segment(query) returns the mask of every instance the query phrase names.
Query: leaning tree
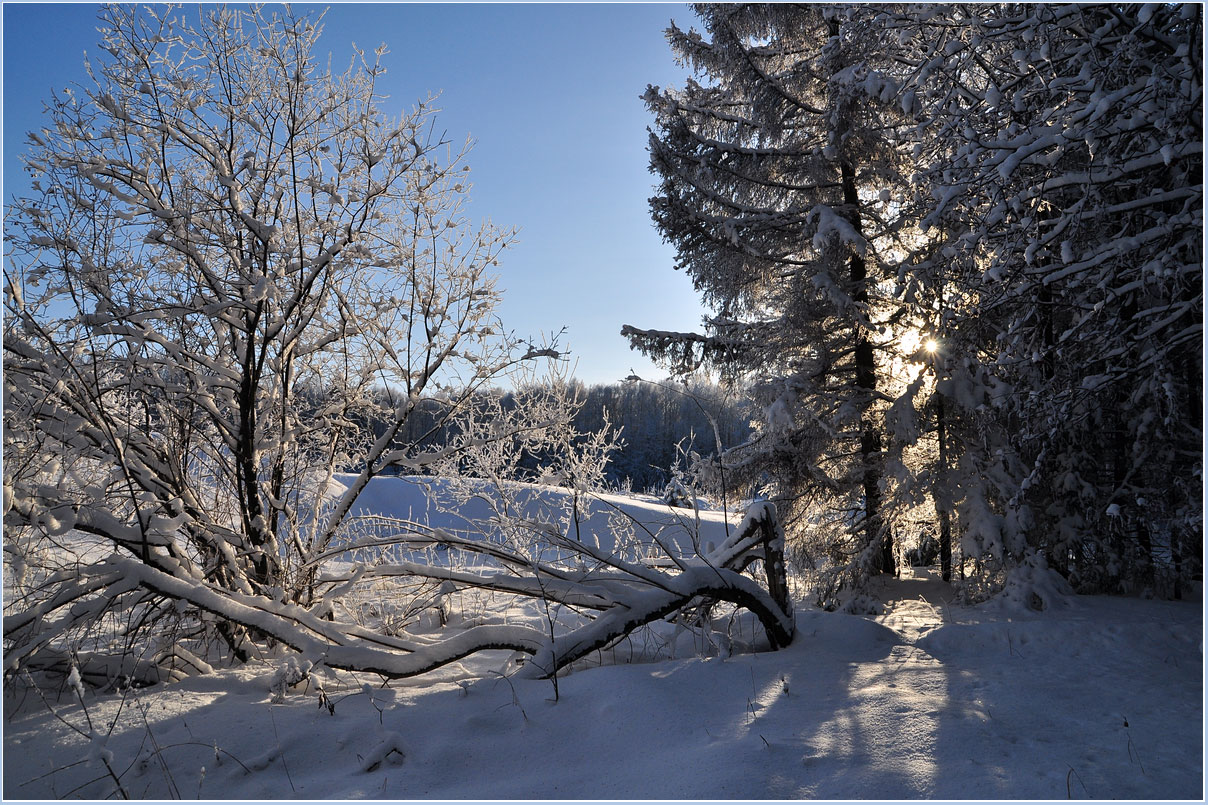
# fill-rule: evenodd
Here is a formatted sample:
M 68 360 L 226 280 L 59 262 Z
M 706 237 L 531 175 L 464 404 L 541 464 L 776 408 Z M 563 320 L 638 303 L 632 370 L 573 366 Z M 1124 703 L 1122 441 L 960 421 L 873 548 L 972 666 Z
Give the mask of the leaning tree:
M 467 150 L 435 135 L 430 101 L 394 118 L 382 111 L 381 55 L 358 52 L 346 73 L 334 74 L 316 61 L 317 21 L 257 10 L 108 7 L 101 12 L 102 56 L 87 64 L 89 81 L 52 97 L 46 127 L 30 134 L 31 195 L 13 201 L 6 224 L 4 375 L 5 673 L 62 659 L 66 648 L 128 653 L 163 636 L 162 654 L 187 654 L 185 635 L 216 642 L 241 660 L 276 642 L 337 667 L 411 676 L 483 648 L 511 648 L 558 658 L 541 666 L 549 674 L 600 642 L 698 597 L 702 590 L 753 604 L 783 644 L 793 632 L 785 608 L 738 575 L 752 548 L 774 540 L 754 524 L 714 559 L 677 576 L 600 556 L 583 578 L 489 543 L 473 543 L 498 569 L 481 577 L 416 564 L 325 575 L 325 561 L 349 551 L 405 542 L 447 546 L 451 538 L 417 523 L 399 523 L 369 546 L 348 529 L 356 499 L 374 476 L 394 467 L 419 474 L 464 451 L 567 423 L 574 411 L 562 408 L 543 420 L 495 424 L 477 437 L 445 445 L 433 441 L 483 388 L 516 366 L 557 352 L 518 341 L 497 322 L 493 267 L 513 233 L 466 220 Z M 520 626 L 471 628 L 443 641 L 415 641 L 339 617 L 338 596 L 373 575 L 550 597 L 614 615 L 585 621 L 594 631 L 566 636 Z M 409 423 L 421 403 L 432 433 L 415 434 Z M 356 473 L 347 487 L 330 483 L 341 469 Z

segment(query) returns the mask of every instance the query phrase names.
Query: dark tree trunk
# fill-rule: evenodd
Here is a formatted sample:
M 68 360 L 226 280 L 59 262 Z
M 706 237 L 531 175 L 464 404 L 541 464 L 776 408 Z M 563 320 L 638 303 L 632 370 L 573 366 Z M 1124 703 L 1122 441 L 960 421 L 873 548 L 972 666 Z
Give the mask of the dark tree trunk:
M 883 538 L 880 550 L 874 552 L 874 572 L 894 572 L 895 564 L 891 534 L 886 531 L 883 536 L 881 518 L 882 496 L 880 486 L 882 474 L 882 438 L 874 418 L 869 414 L 877 383 L 875 353 L 866 330 L 860 322 L 853 322 L 856 393 L 865 412 L 861 425 L 860 451 L 864 497 L 864 537 L 866 545 L 875 545 Z M 859 212 L 859 200 L 854 168 L 849 162 L 840 163 L 843 194 L 843 214 L 857 232 L 863 234 Z M 867 263 L 860 254 L 853 253 L 849 260 L 849 274 L 853 300 L 860 308 L 860 313 L 867 316 L 869 299 Z
M 947 462 L 946 415 L 943 396 L 936 394 L 937 422 L 939 474 L 938 482 L 941 486 L 939 495 L 933 495 L 937 510 L 940 527 L 939 549 L 942 579 L 946 582 L 952 579 L 952 561 L 950 515 L 949 509 L 950 491 L 947 487 Z

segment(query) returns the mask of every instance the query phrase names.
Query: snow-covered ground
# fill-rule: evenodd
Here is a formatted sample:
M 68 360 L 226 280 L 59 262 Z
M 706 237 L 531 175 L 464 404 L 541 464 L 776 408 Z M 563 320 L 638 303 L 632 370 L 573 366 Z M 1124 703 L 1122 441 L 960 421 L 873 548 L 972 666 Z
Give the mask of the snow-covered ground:
M 327 677 L 322 697 L 312 685 L 274 697 L 275 665 L 229 670 L 119 695 L 86 693 L 87 715 L 68 684 L 44 694 L 5 688 L 4 775 L 5 798 L 107 797 L 115 790 L 100 758 L 107 757 L 129 796 L 141 798 L 649 799 L 800 798 L 1062 799 L 1067 798 L 1201 799 L 1203 795 L 1203 621 L 1201 604 L 1077 596 L 1040 613 L 998 603 L 965 608 L 950 602 L 946 586 L 922 572 L 900 580 L 884 580 L 874 592 L 887 606 L 879 618 L 802 610 L 797 615 L 799 634 L 790 648 L 775 653 L 719 655 L 712 640 L 677 632 L 669 624 L 645 633 L 613 655 L 617 663 L 581 669 L 553 683 L 508 677 L 515 666 L 507 652 L 483 653 L 423 678 L 385 684 L 376 677 L 341 673 Z M 387 508 L 403 499 L 381 485 L 363 503 Z M 87 720 L 109 739 L 91 743 L 67 724 L 88 731 Z M 668 511 L 644 501 L 661 518 Z
M 702 499 L 695 510 L 670 506 L 654 496 L 598 493 L 582 496 L 576 501 L 561 487 L 511 482 L 495 487 L 478 482 L 455 484 L 444 478 L 403 476 L 373 478 L 358 497 L 349 515 L 360 518 L 387 517 L 417 521 L 471 538 L 491 538 L 500 513 L 505 510 L 508 517 L 555 524 L 577 539 L 611 552 L 618 550 L 618 535 L 648 546 L 655 540 L 683 555 L 695 553 L 696 548 L 724 542 L 730 524 L 741 519 L 742 512 L 714 510 Z M 355 475 L 337 475 L 328 487 L 334 498 L 355 481 Z

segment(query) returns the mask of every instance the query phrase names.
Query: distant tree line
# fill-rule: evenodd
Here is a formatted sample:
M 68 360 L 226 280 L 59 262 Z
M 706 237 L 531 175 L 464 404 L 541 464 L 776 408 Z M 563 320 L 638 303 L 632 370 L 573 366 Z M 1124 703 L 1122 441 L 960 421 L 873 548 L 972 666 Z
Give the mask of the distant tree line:
M 674 476 L 691 473 L 693 462 L 717 456 L 719 443 L 722 451 L 746 441 L 751 430 L 744 397 L 708 381 L 694 380 L 690 383 L 637 381 L 589 385 L 570 380 L 570 394 L 579 403 L 572 424 L 583 439 L 606 428 L 619 433 L 620 446 L 611 457 L 604 474 L 609 487 L 661 494 Z M 423 398 L 397 438 L 401 443 L 440 445 L 449 443 L 461 425 L 446 414 L 450 402 L 440 395 Z M 390 391 L 379 388 L 376 403 L 360 414 L 375 439 L 386 430 Z M 529 451 L 521 461 L 521 467 L 532 481 L 541 480 L 546 464 L 543 456 Z M 478 397 L 499 396 L 499 410 L 508 411 L 516 406 L 515 391 L 478 391 Z
M 609 470 L 609 479 L 621 486 L 629 485 L 634 491 L 660 491 L 671 481 L 675 470 L 688 470 L 692 452 L 706 458 L 717 454 L 718 439 L 723 450 L 745 442 L 751 429 L 745 401 L 717 385 L 704 381 L 694 381 L 685 385 L 667 381 L 663 383 L 640 382 L 594 385 L 583 388 L 583 402 L 575 421 L 581 431 L 590 432 L 608 425 L 620 429 L 624 445 L 616 455 Z

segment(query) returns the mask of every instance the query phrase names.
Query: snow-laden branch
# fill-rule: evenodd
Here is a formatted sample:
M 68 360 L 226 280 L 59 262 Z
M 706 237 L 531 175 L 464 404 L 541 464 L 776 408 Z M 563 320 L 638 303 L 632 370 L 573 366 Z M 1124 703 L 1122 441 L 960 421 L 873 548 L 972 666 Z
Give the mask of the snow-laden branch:
M 755 505 L 725 543 L 673 574 L 644 569 L 636 576 L 623 572 L 636 567 L 614 560 L 610 573 L 583 571 L 558 577 L 464 571 L 416 562 L 384 564 L 359 569 L 350 579 L 323 578 L 325 584 L 402 576 L 426 578 L 459 588 L 482 589 L 557 603 L 597 613 L 584 624 L 557 635 L 521 625 L 478 626 L 425 640 L 386 636 L 357 625 L 328 619 L 316 610 L 173 575 L 138 560 L 114 555 L 90 567 L 76 582 L 59 585 L 56 594 L 23 612 L 5 617 L 6 668 L 14 669 L 72 627 L 119 601 L 124 595 L 140 589 L 178 601 L 282 642 L 312 661 L 335 668 L 378 673 L 393 679 L 420 675 L 479 651 L 506 649 L 534 655 L 525 672 L 547 676 L 639 627 L 703 599 L 726 601 L 751 610 L 763 624 L 773 649 L 791 643 L 795 627 L 784 581 L 780 536 L 773 506 L 761 503 Z M 770 591 L 740 572 L 754 558 L 765 559 Z

